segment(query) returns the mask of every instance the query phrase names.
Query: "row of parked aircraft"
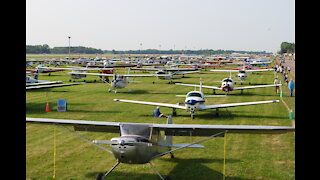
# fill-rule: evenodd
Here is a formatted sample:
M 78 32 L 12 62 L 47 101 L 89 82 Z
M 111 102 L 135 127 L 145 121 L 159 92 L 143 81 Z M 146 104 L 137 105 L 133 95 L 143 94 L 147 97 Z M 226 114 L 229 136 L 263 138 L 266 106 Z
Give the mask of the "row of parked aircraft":
M 240 125 L 213 125 L 191 124 L 174 124 L 171 116 L 168 116 L 167 124 L 145 123 L 115 122 L 95 121 L 77 120 L 42 118 L 36 118 L 26 117 L 26 123 L 36 123 L 57 125 L 65 130 L 113 155 L 117 161 L 109 171 L 97 174 L 96 180 L 104 180 L 120 163 L 131 164 L 148 164 L 162 180 L 169 178 L 161 175 L 151 162 L 152 160 L 169 154 L 171 158 L 175 158 L 173 153 L 185 148 L 205 148 L 200 143 L 210 140 L 216 137 L 224 137 L 225 133 L 244 134 L 248 133 L 263 134 L 280 134 L 295 131 L 295 127 L 285 126 Z M 175 104 L 160 102 L 152 102 L 122 99 L 114 99 L 114 102 L 122 102 L 166 107 L 172 109 L 172 116 L 177 115 L 176 109 L 183 109 L 190 113 L 192 119 L 196 112 L 211 109 L 216 109 L 216 114 L 219 114 L 219 109 L 223 108 L 273 103 L 279 102 L 279 100 L 260 101 L 233 103 L 207 105 L 205 98 L 210 97 L 218 97 L 213 95 L 204 95 L 201 88 L 208 88 L 228 92 L 234 90 L 241 90 L 253 88 L 271 87 L 277 85 L 270 85 L 235 87 L 231 76 L 222 80 L 221 87 L 209 86 L 202 85 L 201 78 L 199 85 L 191 84 L 175 83 L 178 85 L 198 87 L 199 91 L 194 90 L 189 92 L 185 95 L 177 95 L 177 97 L 185 97 L 184 102 Z M 105 73 L 88 73 L 91 69 L 79 69 L 72 68 L 63 70 L 72 70 L 68 73 L 75 78 L 82 78 L 88 75 L 97 76 L 101 78 L 104 82 L 109 83 L 115 90 L 126 87 L 130 82 L 128 77 L 147 77 L 172 78 L 172 75 L 178 75 L 189 72 L 194 73 L 200 72 L 194 69 L 187 71 L 179 69 L 170 70 L 162 69 L 135 68 L 130 70 L 142 70 L 150 72 L 153 71 L 152 74 L 119 74 L 114 73 L 112 69 L 98 69 L 109 71 Z M 73 126 L 75 131 L 82 131 L 112 133 L 119 132 L 121 136 L 112 138 L 109 140 L 89 140 L 70 130 L 64 126 Z M 205 138 L 189 143 L 185 143 L 173 144 L 173 136 L 202 136 Z M 112 82 L 102 77 L 113 77 Z M 242 71 L 249 72 L 249 70 L 240 69 L 235 71 Z M 109 145 L 108 149 L 100 145 Z M 153 72 L 158 70 L 158 74 Z

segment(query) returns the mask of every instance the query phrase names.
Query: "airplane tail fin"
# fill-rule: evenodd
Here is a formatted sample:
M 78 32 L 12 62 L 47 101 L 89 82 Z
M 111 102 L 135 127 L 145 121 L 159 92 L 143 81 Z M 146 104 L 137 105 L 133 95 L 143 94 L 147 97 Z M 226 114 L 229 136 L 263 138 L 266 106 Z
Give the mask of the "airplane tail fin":
M 172 140 L 172 136 L 165 136 L 165 140 L 167 144 L 172 145 L 173 141 Z M 173 124 L 172 117 L 170 114 L 167 119 L 167 124 Z

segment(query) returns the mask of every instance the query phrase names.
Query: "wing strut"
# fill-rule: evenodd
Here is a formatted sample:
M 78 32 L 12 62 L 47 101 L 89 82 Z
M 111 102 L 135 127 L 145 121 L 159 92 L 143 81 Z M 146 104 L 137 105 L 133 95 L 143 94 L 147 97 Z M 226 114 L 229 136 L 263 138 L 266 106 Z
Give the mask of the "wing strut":
M 57 124 L 54 124 L 59 127 L 65 131 L 70 133 L 78 137 L 83 140 L 88 142 L 96 146 L 101 149 L 106 151 L 110 153 L 111 153 L 113 152 L 99 145 L 94 143 L 94 141 L 92 141 L 80 135 L 73 131 L 69 130 L 69 129 L 64 127 Z
M 220 132 L 212 135 L 203 139 L 199 140 L 189 144 L 186 144 L 186 145 L 173 150 L 168 151 L 154 156 L 150 159 L 153 159 L 159 157 L 160 157 L 169 153 L 171 153 L 178 150 L 188 147 L 193 145 L 204 141 L 209 140 L 214 137 L 218 136 L 227 132 L 229 130 L 225 130 L 225 131 Z

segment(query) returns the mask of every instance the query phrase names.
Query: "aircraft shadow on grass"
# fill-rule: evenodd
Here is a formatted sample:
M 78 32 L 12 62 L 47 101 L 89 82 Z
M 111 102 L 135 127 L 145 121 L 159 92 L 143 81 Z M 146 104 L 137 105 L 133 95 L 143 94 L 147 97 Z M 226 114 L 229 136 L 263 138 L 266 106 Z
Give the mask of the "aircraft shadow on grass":
M 160 172 L 164 177 L 168 177 L 172 180 L 179 179 L 187 180 L 191 180 L 198 179 L 196 180 L 218 179 L 222 179 L 223 175 L 222 173 L 207 167 L 203 163 L 217 163 L 221 164 L 221 168 L 223 163 L 223 159 L 215 159 L 197 158 L 189 159 L 172 158 L 168 159 L 159 159 L 177 164 L 173 168 L 168 174 L 163 174 L 160 170 Z M 152 172 L 149 174 L 143 173 L 143 170 L 139 171 L 139 167 L 137 167 L 137 172 L 121 172 L 116 170 L 112 172 L 109 176 L 110 179 L 138 179 L 136 180 L 145 179 L 160 179 L 157 174 L 151 169 L 146 171 Z M 84 175 L 89 178 L 93 178 L 94 179 L 99 172 L 92 172 Z M 240 162 L 240 160 L 230 159 L 226 159 L 226 163 L 233 163 Z M 250 180 L 248 179 L 233 177 L 226 177 L 235 180 Z M 136 166 L 141 166 L 140 164 Z M 199 176 L 204 175 L 206 176 Z M 157 169 L 157 165 L 156 166 Z

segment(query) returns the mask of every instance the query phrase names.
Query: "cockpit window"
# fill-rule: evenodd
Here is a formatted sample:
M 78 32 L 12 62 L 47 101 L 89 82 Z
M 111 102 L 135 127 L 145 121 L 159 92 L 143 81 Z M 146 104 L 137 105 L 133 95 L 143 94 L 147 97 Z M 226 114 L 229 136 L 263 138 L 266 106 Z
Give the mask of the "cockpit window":
M 202 97 L 200 93 L 190 93 L 186 96 L 189 97 Z
M 245 73 L 245 71 L 240 70 L 239 73 Z

